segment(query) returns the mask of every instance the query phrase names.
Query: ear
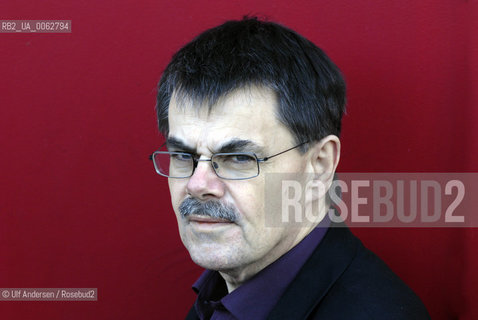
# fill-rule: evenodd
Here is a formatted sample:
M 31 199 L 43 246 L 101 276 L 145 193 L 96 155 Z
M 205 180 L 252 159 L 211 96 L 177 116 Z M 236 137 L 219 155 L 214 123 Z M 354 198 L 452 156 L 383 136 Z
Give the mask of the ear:
M 334 176 L 340 157 L 340 141 L 338 137 L 334 135 L 330 135 L 325 137 L 314 145 L 311 146 L 308 152 L 310 156 L 308 165 L 309 169 L 309 172 L 313 173 L 314 181 L 309 186 L 317 188 L 322 191 L 313 198 L 322 198 L 329 189 L 333 181 Z

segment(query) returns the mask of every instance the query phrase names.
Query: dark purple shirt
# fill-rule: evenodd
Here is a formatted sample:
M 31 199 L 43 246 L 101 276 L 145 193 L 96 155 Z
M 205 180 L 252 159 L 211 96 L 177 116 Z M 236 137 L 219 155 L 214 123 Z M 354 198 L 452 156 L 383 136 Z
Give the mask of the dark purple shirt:
M 194 306 L 198 315 L 201 320 L 224 320 L 229 319 L 240 320 L 265 319 L 271 311 L 294 278 L 323 238 L 331 221 L 326 216 L 316 228 L 292 249 L 233 291 L 228 294 L 226 283 L 217 271 L 206 270 L 193 285 L 193 289 L 199 295 Z

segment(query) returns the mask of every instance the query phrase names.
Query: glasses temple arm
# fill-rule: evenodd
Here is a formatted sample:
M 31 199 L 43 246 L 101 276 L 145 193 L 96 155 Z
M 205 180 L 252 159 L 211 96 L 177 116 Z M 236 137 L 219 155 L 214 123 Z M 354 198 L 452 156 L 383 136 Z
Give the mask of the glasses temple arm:
M 286 150 L 270 156 L 262 158 L 263 159 L 257 159 L 258 161 L 263 162 L 264 162 L 272 158 L 287 152 L 299 147 L 309 142 L 310 141 L 307 141 L 300 144 L 290 148 Z

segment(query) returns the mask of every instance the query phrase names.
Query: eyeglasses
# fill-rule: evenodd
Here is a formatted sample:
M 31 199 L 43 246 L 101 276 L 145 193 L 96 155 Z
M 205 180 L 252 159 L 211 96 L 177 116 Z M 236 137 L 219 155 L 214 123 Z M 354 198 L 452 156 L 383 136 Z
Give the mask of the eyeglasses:
M 253 178 L 258 176 L 260 172 L 259 162 L 264 162 L 272 158 L 297 148 L 307 143 L 307 141 L 286 150 L 270 156 L 262 158 L 258 158 L 254 153 L 245 152 L 241 153 L 217 153 L 212 155 L 210 159 L 201 159 L 195 154 L 180 152 L 156 151 L 150 156 L 150 160 L 152 160 L 156 171 L 159 175 L 170 178 L 188 178 L 192 176 L 197 166 L 200 161 L 210 161 L 213 169 L 218 177 L 229 180 L 241 180 Z

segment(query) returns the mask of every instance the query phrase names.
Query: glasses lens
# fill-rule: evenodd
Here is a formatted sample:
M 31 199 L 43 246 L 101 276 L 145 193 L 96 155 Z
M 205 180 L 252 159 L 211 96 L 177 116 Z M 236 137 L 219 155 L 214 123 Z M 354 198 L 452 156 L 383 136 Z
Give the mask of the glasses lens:
M 191 176 L 193 171 L 194 163 L 192 155 L 184 153 L 172 152 L 155 152 L 153 156 L 154 164 L 156 171 L 160 174 L 168 177 L 175 178 L 185 178 Z
M 255 156 L 248 154 L 239 153 L 237 154 L 215 154 L 211 160 L 214 168 L 218 176 L 227 179 L 245 179 L 254 177 L 259 174 L 259 169 L 257 160 Z

